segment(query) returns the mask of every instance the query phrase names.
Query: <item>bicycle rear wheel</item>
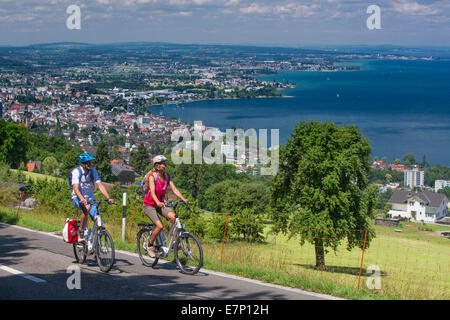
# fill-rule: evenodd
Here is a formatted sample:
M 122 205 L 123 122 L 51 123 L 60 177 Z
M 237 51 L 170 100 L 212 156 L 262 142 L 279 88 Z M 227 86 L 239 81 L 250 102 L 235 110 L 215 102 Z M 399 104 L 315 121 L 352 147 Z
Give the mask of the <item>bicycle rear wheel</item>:
M 113 265 L 115 261 L 115 250 L 113 240 L 110 234 L 104 229 L 99 231 L 98 236 L 96 249 L 96 256 L 97 262 L 101 271 L 105 272 L 109 272 Z
M 159 258 L 152 258 L 148 256 L 147 247 L 150 238 L 153 230 L 144 228 L 138 232 L 137 237 L 137 246 L 138 252 L 140 259 L 143 264 L 144 265 L 148 267 L 154 267 L 158 262 Z
M 74 243 L 73 246 L 74 255 L 77 263 L 82 264 L 85 262 L 87 255 L 87 248 L 85 243 Z
M 177 239 L 174 246 L 174 257 L 176 262 L 182 273 L 188 274 L 192 275 L 197 273 L 203 265 L 203 251 L 200 243 L 198 239 L 193 235 L 187 232 L 181 234 Z

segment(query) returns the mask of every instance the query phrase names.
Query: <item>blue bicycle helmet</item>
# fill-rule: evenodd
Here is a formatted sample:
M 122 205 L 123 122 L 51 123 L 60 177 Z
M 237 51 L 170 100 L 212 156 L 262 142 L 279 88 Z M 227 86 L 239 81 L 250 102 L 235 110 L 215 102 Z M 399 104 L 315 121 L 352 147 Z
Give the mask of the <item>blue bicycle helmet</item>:
M 80 155 L 79 154 L 78 161 L 79 163 L 83 163 L 88 161 L 95 160 L 94 156 L 93 156 L 89 153 L 84 153 Z

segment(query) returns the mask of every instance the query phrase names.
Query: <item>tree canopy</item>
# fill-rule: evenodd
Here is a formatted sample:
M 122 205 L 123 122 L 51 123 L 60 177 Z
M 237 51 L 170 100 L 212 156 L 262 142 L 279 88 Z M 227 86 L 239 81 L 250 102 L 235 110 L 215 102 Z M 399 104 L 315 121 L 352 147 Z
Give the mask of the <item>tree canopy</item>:
M 94 166 L 98 172 L 102 181 L 109 182 L 114 182 L 117 178 L 112 175 L 111 166 L 111 160 L 109 156 L 108 148 L 105 142 L 103 141 L 98 145 L 97 150 L 95 156 L 96 160 Z
M 5 121 L 0 119 L 0 161 L 3 161 L 10 165 L 13 168 L 19 168 L 21 162 L 25 163 L 27 160 L 27 153 L 31 145 L 30 140 L 30 135 L 26 127 L 19 125 L 11 123 Z
M 145 175 L 147 172 L 152 166 L 152 164 L 150 160 L 150 155 L 148 150 L 145 146 L 144 144 L 140 144 L 137 150 L 132 152 L 131 156 L 131 160 L 130 162 L 133 167 L 134 171 L 140 174 L 141 175 Z

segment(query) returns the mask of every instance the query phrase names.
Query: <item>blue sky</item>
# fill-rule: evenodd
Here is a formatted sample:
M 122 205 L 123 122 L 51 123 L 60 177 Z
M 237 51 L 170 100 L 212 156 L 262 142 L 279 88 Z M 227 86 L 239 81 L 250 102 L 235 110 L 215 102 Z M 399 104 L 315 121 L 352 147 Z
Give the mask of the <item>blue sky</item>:
M 42 43 L 71 41 L 93 43 L 129 42 L 142 41 L 159 41 L 177 43 L 249 44 L 302 46 L 315 45 L 341 45 L 354 44 L 373 45 L 386 44 L 410 46 L 450 46 L 450 1 L 446 0 L 417 1 L 413 0 L 370 0 L 366 1 L 352 0 L 312 0 L 306 1 L 290 0 L 100 0 L 78 1 L 74 0 L 0 0 L 0 45 L 25 45 L 35 43 Z M 65 11 L 69 5 L 78 5 L 81 9 L 81 30 L 67 30 L 66 21 L 69 16 Z M 381 30 L 369 30 L 366 25 L 366 20 L 371 15 L 365 12 L 369 5 L 378 5 L 381 10 Z

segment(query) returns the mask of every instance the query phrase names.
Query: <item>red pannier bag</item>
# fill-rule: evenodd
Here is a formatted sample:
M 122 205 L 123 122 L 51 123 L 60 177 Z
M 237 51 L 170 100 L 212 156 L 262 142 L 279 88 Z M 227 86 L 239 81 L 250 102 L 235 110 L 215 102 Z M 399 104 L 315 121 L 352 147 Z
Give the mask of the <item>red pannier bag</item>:
M 65 221 L 65 225 L 62 233 L 64 242 L 71 243 L 76 243 L 78 240 L 78 221 L 76 220 L 70 219 L 68 217 Z

